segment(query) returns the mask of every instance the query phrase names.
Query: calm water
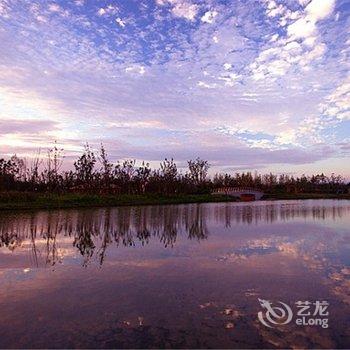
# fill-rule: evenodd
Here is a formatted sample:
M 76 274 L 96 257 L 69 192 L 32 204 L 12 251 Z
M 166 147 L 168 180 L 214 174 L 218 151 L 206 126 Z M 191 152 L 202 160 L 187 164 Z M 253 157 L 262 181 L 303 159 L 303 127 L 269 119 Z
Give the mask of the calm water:
M 325 348 L 350 348 L 350 201 L 317 200 L 313 201 L 291 201 L 186 205 L 29 212 L 9 212 L 0 214 L 0 347 L 53 347 L 108 348 L 113 347 L 160 348 L 269 348 L 274 347 Z M 329 304 L 328 327 L 296 325 L 297 301 L 325 301 Z M 258 298 L 271 301 L 277 306 L 279 301 L 289 305 L 293 313 L 293 320 L 285 325 L 268 323 L 272 328 L 263 325 L 258 318 L 258 312 L 263 310 Z

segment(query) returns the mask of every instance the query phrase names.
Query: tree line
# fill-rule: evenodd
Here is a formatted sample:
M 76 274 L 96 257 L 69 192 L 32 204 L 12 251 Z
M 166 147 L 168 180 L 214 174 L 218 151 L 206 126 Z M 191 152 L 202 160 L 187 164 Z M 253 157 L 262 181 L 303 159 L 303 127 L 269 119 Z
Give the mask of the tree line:
M 159 169 L 152 169 L 149 163 L 143 162 L 138 165 L 134 159 L 123 160 L 115 163 L 111 162 L 103 145 L 96 153 L 87 143 L 84 147 L 83 152 L 74 163 L 74 169 L 65 171 L 61 170 L 64 158 L 64 150 L 58 147 L 56 143 L 54 147 L 48 150 L 45 156 L 38 155 L 28 164 L 27 160 L 14 155 L 8 159 L 0 158 L 0 191 L 19 191 L 42 192 L 68 193 L 129 194 L 141 194 L 150 193 L 166 195 L 181 194 L 209 193 L 219 187 L 250 187 L 260 189 L 268 193 L 280 192 L 291 193 L 309 193 L 313 192 L 334 193 L 345 193 L 348 186 L 340 175 L 327 176 L 323 174 L 296 177 L 288 175 L 262 174 L 248 172 L 229 174 L 216 173 L 212 178 L 208 176 L 210 165 L 208 161 L 198 158 L 187 161 L 187 169 L 183 172 L 179 170 L 177 165 L 172 158 L 167 158 L 161 162 Z

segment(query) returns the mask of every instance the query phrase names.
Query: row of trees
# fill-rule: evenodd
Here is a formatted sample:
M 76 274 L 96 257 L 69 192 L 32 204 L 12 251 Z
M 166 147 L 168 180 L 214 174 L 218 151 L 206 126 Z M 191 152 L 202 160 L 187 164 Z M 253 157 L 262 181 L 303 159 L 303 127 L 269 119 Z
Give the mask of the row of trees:
M 183 193 L 208 193 L 216 188 L 225 186 L 234 187 L 250 187 L 259 188 L 267 192 L 319 192 L 340 193 L 346 191 L 346 185 L 343 178 L 333 174 L 329 177 L 321 175 L 295 177 L 286 175 L 277 176 L 272 174 L 262 175 L 255 173 L 217 174 L 212 178 L 208 178 L 209 162 L 198 158 L 187 162 L 188 167 L 184 173 L 179 171 L 177 166 L 173 159 L 165 159 L 160 165 L 160 169 L 151 169 L 149 163 L 143 162 L 138 166 L 135 160 L 126 160 L 113 164 L 109 159 L 105 149 L 102 144 L 99 152 L 95 152 L 87 143 L 82 154 L 74 163 L 74 170 L 61 171 L 64 157 L 63 150 L 56 145 L 42 158 L 39 153 L 29 164 L 25 159 L 20 158 L 15 155 L 8 160 L 0 159 L 0 191 L 17 191 L 52 192 L 117 193 L 139 194 L 148 193 L 168 194 Z

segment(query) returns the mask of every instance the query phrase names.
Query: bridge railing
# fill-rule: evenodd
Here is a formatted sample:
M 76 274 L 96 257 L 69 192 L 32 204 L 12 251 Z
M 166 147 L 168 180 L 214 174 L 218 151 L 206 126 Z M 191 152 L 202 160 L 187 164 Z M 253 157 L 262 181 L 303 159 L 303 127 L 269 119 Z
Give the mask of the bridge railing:
M 258 189 L 246 187 L 221 187 L 223 188 L 218 188 L 213 191 L 212 193 L 228 193 L 237 192 L 254 193 L 258 193 L 256 192 L 262 193 L 262 191 Z

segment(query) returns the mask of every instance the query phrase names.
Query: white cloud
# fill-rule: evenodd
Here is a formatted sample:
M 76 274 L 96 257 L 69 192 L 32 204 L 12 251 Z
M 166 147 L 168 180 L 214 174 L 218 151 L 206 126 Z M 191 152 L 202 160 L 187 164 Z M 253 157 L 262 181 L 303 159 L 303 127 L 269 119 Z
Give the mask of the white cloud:
M 111 4 L 103 8 L 101 6 L 97 12 L 98 15 L 101 16 L 110 15 L 114 15 L 119 12 L 119 8 L 115 5 L 111 5 Z
M 276 8 L 277 5 L 275 1 L 273 0 L 268 0 L 267 2 L 267 6 L 268 10 L 270 10 L 274 8 Z
M 320 104 L 320 112 L 326 115 L 334 118 L 341 121 L 346 120 L 350 120 L 350 76 L 348 76 L 330 95 L 325 98 L 325 103 Z
M 70 13 L 69 12 L 67 9 L 64 9 L 59 5 L 55 3 L 52 3 L 48 5 L 48 11 L 52 13 L 56 13 L 63 17 L 68 17 Z
M 335 4 L 335 0 L 312 0 L 307 6 L 305 9 L 307 15 L 312 21 L 316 22 L 320 20 L 324 19 L 330 15 L 333 12 Z
M 77 6 L 83 6 L 85 4 L 85 0 L 75 0 L 76 7 Z
M 273 8 L 268 11 L 267 10 L 267 15 L 270 17 L 275 17 L 279 15 L 283 15 L 286 10 L 286 9 L 283 5 L 279 5 L 278 7 Z
M 234 86 L 236 82 L 240 77 L 240 75 L 234 73 L 230 73 L 227 75 L 223 75 L 218 78 L 220 80 L 224 81 L 226 86 Z
M 315 43 L 317 39 L 317 37 L 308 37 L 302 42 L 306 45 L 310 47 L 312 47 Z
M 280 34 L 276 33 L 273 35 L 272 36 L 270 40 L 270 42 L 274 42 L 278 39 L 279 35 Z
M 156 2 L 159 6 L 170 5 L 171 7 L 171 11 L 174 16 L 184 18 L 188 20 L 193 21 L 195 18 L 197 14 L 199 9 L 198 5 L 194 4 L 187 0 L 157 0 Z
M 59 12 L 61 11 L 61 7 L 57 4 L 55 3 L 51 3 L 53 4 L 49 4 L 48 8 L 50 12 Z
M 97 12 L 99 16 L 103 16 L 106 12 L 107 11 L 103 8 L 100 8 Z
M 190 3 L 183 1 L 176 1 L 175 5 L 172 10 L 173 14 L 178 17 L 182 17 L 192 21 L 194 20 L 197 14 L 198 10 L 198 6 L 194 4 L 190 4 Z
M 283 60 L 276 60 L 270 63 L 269 64 L 267 70 L 270 74 L 279 76 L 284 75 L 290 66 L 290 65 L 287 61 Z
M 215 11 L 208 11 L 201 17 L 201 21 L 207 23 L 211 24 L 212 22 L 213 24 L 214 20 L 218 13 Z
M 213 83 L 209 84 L 210 83 L 206 83 L 202 81 L 200 81 L 196 84 L 200 87 L 209 89 L 213 89 L 217 87 L 217 84 Z
M 284 50 L 289 51 L 300 51 L 301 49 L 301 47 L 299 43 L 295 41 L 294 41 L 287 43 L 284 48 Z
M 289 36 L 296 38 L 307 38 L 311 36 L 316 36 L 317 30 L 316 23 L 320 20 L 324 19 L 330 15 L 334 11 L 335 0 L 312 0 L 305 9 L 303 16 L 288 26 L 287 30 Z
M 38 15 L 36 18 L 38 22 L 45 23 L 47 22 L 47 20 L 44 16 Z
M 117 20 L 115 20 L 118 25 L 124 28 L 125 26 L 125 22 L 119 17 L 117 18 L 115 19 Z
M 144 66 L 141 66 L 135 65 L 133 66 L 128 67 L 124 70 L 127 72 L 131 72 L 138 73 L 142 75 L 145 74 L 146 71 Z
M 287 29 L 288 35 L 294 38 L 306 38 L 312 36 L 314 36 L 317 30 L 315 23 L 306 17 L 307 18 L 301 18 L 296 21 L 290 25 L 289 25 Z
M 321 57 L 325 53 L 326 49 L 326 45 L 323 43 L 321 43 L 316 46 L 315 46 L 313 50 L 308 53 L 310 61 L 311 60 Z

